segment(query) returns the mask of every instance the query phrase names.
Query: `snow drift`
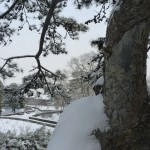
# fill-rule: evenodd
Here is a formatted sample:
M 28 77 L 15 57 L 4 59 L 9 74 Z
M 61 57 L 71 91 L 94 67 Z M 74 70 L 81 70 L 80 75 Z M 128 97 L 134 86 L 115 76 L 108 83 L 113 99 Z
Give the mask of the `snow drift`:
M 47 150 L 100 150 L 101 148 L 99 141 L 97 140 L 95 136 L 90 134 L 96 129 L 101 129 L 99 130 L 103 131 L 108 129 L 107 118 L 104 112 L 104 107 L 102 94 L 97 96 L 93 96 L 80 99 L 73 102 L 66 108 L 60 117 L 60 119 L 53 134 L 50 139 Z

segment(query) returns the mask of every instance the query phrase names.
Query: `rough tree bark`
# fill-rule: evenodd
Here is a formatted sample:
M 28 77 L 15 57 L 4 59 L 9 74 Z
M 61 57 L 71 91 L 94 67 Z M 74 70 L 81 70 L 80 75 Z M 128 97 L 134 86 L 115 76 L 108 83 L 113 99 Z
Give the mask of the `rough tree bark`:
M 147 49 L 148 37 L 150 26 L 150 0 L 123 0 L 120 6 L 120 10 L 115 11 L 108 26 L 107 31 L 106 40 L 105 63 L 105 69 L 104 76 L 105 80 L 104 95 L 104 101 L 105 105 L 106 113 L 109 119 L 110 127 L 109 135 L 107 143 L 103 148 L 105 150 L 150 150 L 150 110 L 149 99 L 147 91 L 146 78 L 146 67 Z

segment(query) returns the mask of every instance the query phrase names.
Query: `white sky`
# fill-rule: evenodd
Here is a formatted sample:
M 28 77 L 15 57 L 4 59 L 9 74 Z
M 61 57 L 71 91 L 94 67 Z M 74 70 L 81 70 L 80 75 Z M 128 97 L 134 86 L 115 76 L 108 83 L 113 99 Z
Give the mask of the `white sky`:
M 41 58 L 42 65 L 46 67 L 48 69 L 52 71 L 54 71 L 58 69 L 64 69 L 66 66 L 71 57 L 76 56 L 78 56 L 87 52 L 91 52 L 89 51 L 94 50 L 96 51 L 96 49 L 91 47 L 90 45 L 90 41 L 95 39 L 99 37 L 104 37 L 106 32 L 106 23 L 102 22 L 104 23 L 95 24 L 93 23 L 89 24 L 89 31 L 85 33 L 81 33 L 79 39 L 80 40 L 74 40 L 74 41 L 68 38 L 66 41 L 66 49 L 68 52 L 67 56 L 63 54 L 57 55 L 50 54 L 47 58 Z M 7 58 L 12 56 L 16 56 L 30 54 L 36 54 L 39 44 L 40 35 L 33 31 L 29 31 L 27 27 L 21 31 L 19 36 L 17 36 L 17 35 L 12 38 L 13 42 L 9 45 L 4 47 L 0 46 L 0 58 Z M 93 18 L 93 17 L 96 13 L 96 8 L 91 8 L 90 10 L 86 9 L 81 10 L 83 11 L 76 10 L 69 4 L 67 8 L 64 8 L 63 16 L 72 17 L 83 23 L 89 19 Z M 26 75 L 27 75 L 27 70 L 29 70 L 33 68 L 31 67 L 36 65 L 36 64 L 35 60 L 31 58 L 26 58 L 24 59 L 14 60 L 20 64 L 18 65 L 26 71 L 22 74 L 18 74 L 16 78 L 14 78 L 10 79 L 4 82 L 8 84 L 12 82 L 21 83 L 21 78 Z M 148 67 L 150 64 L 150 62 L 148 62 Z M 3 61 L 0 61 L 1 65 Z

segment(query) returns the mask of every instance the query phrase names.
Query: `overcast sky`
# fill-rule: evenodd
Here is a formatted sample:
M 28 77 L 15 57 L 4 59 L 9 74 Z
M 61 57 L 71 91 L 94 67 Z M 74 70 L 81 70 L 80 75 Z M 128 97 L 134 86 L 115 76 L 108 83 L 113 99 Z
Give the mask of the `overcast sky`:
M 64 69 L 66 66 L 71 57 L 75 56 L 75 57 L 93 50 L 96 51 L 96 49 L 92 48 L 90 45 L 90 41 L 95 39 L 99 37 L 105 37 L 106 29 L 106 23 L 104 22 L 102 23 L 97 24 L 91 23 L 89 26 L 89 31 L 85 33 L 81 33 L 80 36 L 79 40 L 72 40 L 68 38 L 67 37 L 66 44 L 66 49 L 69 53 L 67 55 L 63 55 L 61 54 L 56 56 L 52 54 L 51 54 L 46 58 L 41 58 L 42 65 L 46 67 L 48 69 L 52 71 L 54 71 L 58 69 Z M 9 46 L 5 46 L 5 47 L 0 46 L 0 58 L 7 58 L 11 56 L 16 56 L 30 54 L 36 54 L 39 44 L 40 35 L 33 31 L 29 31 L 27 27 L 21 31 L 19 36 L 17 36 L 17 35 L 13 37 L 13 41 Z M 82 11 L 76 10 L 69 4 L 67 8 L 64 9 L 63 14 L 63 15 L 68 17 L 72 17 L 83 23 L 89 19 L 91 19 L 96 13 L 96 8 L 91 8 L 90 10 L 84 9 Z M 21 83 L 21 78 L 25 75 L 27 75 L 27 71 L 33 68 L 31 67 L 36 65 L 35 60 L 31 58 L 25 59 L 16 60 L 17 63 L 18 62 L 20 67 L 24 69 L 25 71 L 23 75 L 17 75 L 16 78 L 10 79 L 6 81 L 4 81 L 8 84 L 12 82 Z M 0 61 L 1 65 L 3 61 Z

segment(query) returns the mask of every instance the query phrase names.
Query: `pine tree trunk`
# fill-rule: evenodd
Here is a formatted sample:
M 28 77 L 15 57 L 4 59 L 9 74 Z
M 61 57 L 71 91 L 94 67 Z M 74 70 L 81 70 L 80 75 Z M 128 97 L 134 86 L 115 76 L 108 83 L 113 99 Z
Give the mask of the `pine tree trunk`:
M 107 31 L 106 41 L 105 60 L 105 70 L 104 75 L 105 79 L 104 92 L 104 101 L 106 108 L 106 113 L 108 116 L 110 125 L 110 129 L 108 137 L 108 143 L 102 148 L 105 150 L 150 150 L 150 110 L 149 99 L 147 91 L 146 78 L 146 69 L 147 47 L 149 30 L 150 2 L 149 0 L 127 0 L 121 3 L 120 10 L 115 12 L 109 24 Z
M 0 116 L 2 112 L 3 102 L 3 93 L 4 95 L 3 90 L 3 86 L 1 80 L 0 83 Z

